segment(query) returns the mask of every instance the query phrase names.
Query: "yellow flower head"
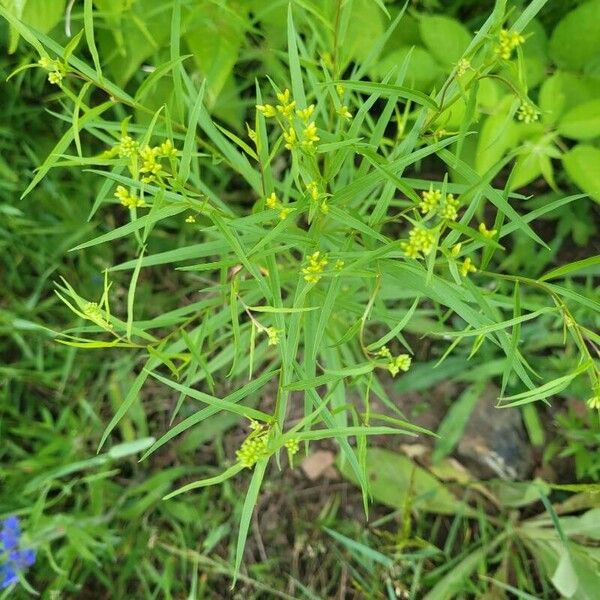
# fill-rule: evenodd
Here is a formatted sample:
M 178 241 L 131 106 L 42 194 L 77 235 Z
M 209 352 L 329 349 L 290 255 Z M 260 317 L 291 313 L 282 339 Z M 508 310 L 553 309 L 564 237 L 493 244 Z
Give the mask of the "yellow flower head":
M 444 219 L 453 221 L 457 219 L 458 215 L 458 210 L 459 201 L 451 194 L 447 194 L 440 215 Z
M 421 226 L 415 226 L 409 233 L 409 238 L 408 242 L 402 242 L 401 247 L 406 255 L 411 258 L 419 258 L 421 253 L 425 256 L 429 255 L 433 248 L 435 241 L 435 233 L 434 231 Z
M 266 206 L 270 209 L 272 209 L 276 208 L 279 202 L 278 198 L 275 192 L 273 192 L 266 198 L 265 202 Z
M 130 157 L 137 152 L 139 146 L 138 142 L 133 139 L 128 135 L 123 135 L 120 139 L 118 146 L 118 153 L 121 158 Z
M 273 327 L 268 327 L 264 330 L 268 337 L 268 345 L 270 346 L 274 346 L 279 344 L 279 330 Z
M 160 153 L 160 147 L 151 147 L 147 145 L 143 148 L 139 150 L 139 154 L 142 161 L 142 165 L 140 168 L 140 173 L 149 173 L 156 176 L 161 170 L 161 166 L 157 158 Z
M 166 157 L 176 157 L 178 153 L 171 139 L 167 139 L 166 141 L 162 143 L 159 147 L 159 155 Z
M 493 229 L 492 230 L 488 230 L 486 225 L 484 222 L 480 223 L 478 229 L 480 233 L 484 236 L 488 238 L 491 238 L 495 236 L 497 232 L 497 230 Z
M 457 64 L 456 71 L 457 76 L 460 77 L 466 73 L 471 67 L 471 64 L 469 60 L 464 58 L 461 58 L 458 62 Z
M 462 264 L 461 264 L 459 269 L 460 273 L 463 277 L 468 277 L 469 273 L 473 273 L 477 271 L 477 269 L 473 263 L 470 257 L 466 257 Z
M 390 361 L 387 366 L 388 371 L 395 377 L 399 371 L 405 372 L 409 370 L 412 360 L 410 356 L 406 354 L 401 354 Z
M 320 195 L 319 187 L 316 181 L 312 181 L 307 184 L 306 189 L 310 195 L 313 201 L 314 200 L 318 200 L 321 194 Z
M 316 142 L 320 140 L 320 138 L 317 134 L 316 124 L 313 122 L 306 126 L 302 132 L 303 142 L 304 145 L 312 145 Z
M 291 125 L 287 131 L 283 131 L 283 136 L 285 143 L 285 149 L 292 150 L 295 146 L 297 141 L 297 137 L 295 129 Z
M 136 195 L 131 193 L 123 186 L 118 185 L 116 189 L 114 196 L 120 201 L 122 205 L 126 207 L 131 209 L 145 206 L 144 200 L 140 198 Z
M 438 190 L 433 190 L 433 186 L 427 191 L 422 191 L 422 199 L 419 205 L 419 208 L 422 214 L 426 214 L 433 211 L 437 210 L 440 201 L 442 197 L 442 192 Z
M 191 224 L 196 223 L 196 219 L 194 215 L 190 215 L 186 217 L 185 222 Z
M 316 251 L 308 257 L 307 264 L 302 270 L 302 274 L 304 275 L 304 279 L 309 283 L 315 284 L 321 279 L 321 275 L 328 263 L 326 256 L 322 255 L 320 251 Z
M 288 217 L 292 210 L 291 208 L 287 207 L 282 207 L 279 213 L 279 218 L 280 220 L 284 220 Z
M 53 71 L 48 74 L 48 80 L 51 84 L 56 85 L 60 85 L 64 77 L 63 73 L 59 71 Z
M 257 110 L 263 114 L 266 118 L 271 118 L 276 116 L 277 115 L 277 111 L 274 106 L 267 104 L 265 105 L 256 105 Z
M 502 29 L 499 34 L 498 42 L 495 48 L 496 55 L 505 60 L 510 60 L 512 53 L 512 51 L 525 42 L 525 38 L 520 33 L 516 32 L 511 32 L 505 29 Z
M 260 460 L 269 456 L 269 453 L 267 449 L 267 440 L 265 435 L 257 436 L 252 437 L 252 433 L 242 444 L 236 453 L 236 458 L 244 467 L 251 468 Z
M 286 119 L 291 119 L 294 113 L 296 105 L 296 101 L 290 101 L 290 92 L 287 88 L 284 92 L 277 93 L 277 98 L 280 103 L 276 107 L 277 111 L 281 113 Z
M 599 393 L 594 396 L 590 398 L 586 401 L 587 406 L 591 409 L 594 409 L 600 411 L 600 393 Z
M 310 104 L 307 108 L 303 109 L 300 109 L 296 111 L 297 116 L 303 120 L 304 122 L 308 122 L 313 113 L 315 108 L 314 104 Z
M 336 112 L 341 117 L 348 120 L 352 119 L 352 113 L 351 113 L 346 105 L 342 105 Z
M 533 123 L 539 119 L 540 113 L 535 107 L 534 105 L 529 102 L 525 101 L 520 106 L 517 112 L 517 119 L 527 124 Z

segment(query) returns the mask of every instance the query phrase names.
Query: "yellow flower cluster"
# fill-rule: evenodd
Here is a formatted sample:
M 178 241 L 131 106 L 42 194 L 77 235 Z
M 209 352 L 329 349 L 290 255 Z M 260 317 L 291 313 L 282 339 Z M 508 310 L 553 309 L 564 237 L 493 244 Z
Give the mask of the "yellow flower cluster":
M 481 224 L 480 222 L 478 229 L 480 233 L 484 236 L 488 238 L 492 238 L 496 235 L 497 231 L 497 230 L 494 229 L 488 230 L 486 225 L 483 221 Z
M 257 436 L 255 431 L 247 437 L 236 452 L 236 458 L 244 467 L 251 468 L 260 460 L 269 456 L 269 453 L 267 447 L 267 437 L 266 433 L 260 432 Z
M 269 327 L 265 328 L 265 330 L 266 335 L 267 333 L 268 339 L 268 345 L 270 346 L 274 346 L 279 344 L 279 330 L 273 327 Z
M 39 66 L 48 71 L 48 81 L 54 85 L 60 85 L 66 73 L 66 65 L 58 59 L 51 59 L 47 57 L 42 57 L 38 62 Z
M 137 153 L 139 147 L 139 143 L 129 136 L 125 135 L 121 137 L 117 147 L 118 154 L 120 158 L 129 158 Z
M 409 238 L 408 242 L 401 242 L 401 248 L 408 257 L 413 258 L 420 258 L 420 254 L 426 256 L 430 254 L 433 248 L 435 241 L 435 232 L 420 225 L 416 225 L 409 233 Z
M 410 356 L 406 354 L 402 354 L 395 357 L 392 356 L 391 352 L 387 346 L 383 346 L 377 351 L 376 356 L 388 359 L 387 368 L 390 373 L 395 377 L 399 371 L 405 372 L 409 370 L 412 360 Z
M 502 29 L 499 34 L 499 38 L 495 50 L 496 54 L 501 58 L 505 60 L 510 60 L 512 53 L 512 51 L 525 42 L 525 38 L 520 33 L 513 31 L 511 32 L 505 29 Z
M 290 438 L 284 443 L 284 447 L 287 449 L 288 457 L 291 464 L 293 456 L 299 451 L 300 446 L 298 439 L 294 438 Z
M 279 123 L 283 131 L 284 144 L 286 149 L 292 150 L 299 145 L 307 151 L 311 151 L 315 148 L 315 144 L 320 140 L 315 122 L 310 120 L 316 108 L 312 104 L 305 108 L 301 109 L 296 109 L 296 101 L 292 100 L 289 89 L 286 89 L 282 92 L 277 93 L 277 99 L 280 103 L 275 106 L 270 104 L 256 105 L 257 110 L 267 118 L 283 117 L 283 121 L 280 120 Z M 297 124 L 296 117 L 301 121 L 300 136 L 296 128 Z
M 292 210 L 291 208 L 286 206 L 281 203 L 276 193 L 272 192 L 265 200 L 265 204 L 267 208 L 271 209 L 275 209 L 279 210 L 279 217 L 281 220 L 285 220 Z
M 342 105 L 336 111 L 339 116 L 347 120 L 351 120 L 353 116 L 346 105 Z
M 167 159 L 171 160 L 177 157 L 179 153 L 175 147 L 172 140 L 168 139 L 157 146 L 152 147 L 148 145 L 140 148 L 139 142 L 127 134 L 123 134 L 117 143 L 109 150 L 104 152 L 103 156 L 109 158 L 115 157 L 132 159 L 129 168 L 131 173 L 137 178 L 138 173 L 142 174 L 141 179 L 142 183 L 153 183 L 159 178 L 167 174 L 163 168 L 161 161 L 163 159 Z
M 422 199 L 419 205 L 419 208 L 422 214 L 427 214 L 430 212 L 437 211 L 440 202 L 442 198 L 442 192 L 439 190 L 433 190 L 433 186 L 427 191 L 422 191 Z
M 126 207 L 131 209 L 145 206 L 144 200 L 140 198 L 134 193 L 132 193 L 123 186 L 119 185 L 116 189 L 114 196 L 119 200 L 122 205 Z
M 458 62 L 456 68 L 456 74 L 459 78 L 460 77 L 466 73 L 471 67 L 471 64 L 469 60 L 464 58 L 461 58 Z
M 458 215 L 458 211 L 459 201 L 451 194 L 447 194 L 444 202 L 440 212 L 440 216 L 444 219 L 453 221 L 457 219 Z
M 306 189 L 311 198 L 314 202 L 318 204 L 319 208 L 323 213 L 327 213 L 329 210 L 329 206 L 327 202 L 327 196 L 329 195 L 321 191 L 317 182 L 316 181 L 312 181 L 307 184 Z
M 446 194 L 445 198 L 440 190 L 434 190 L 432 186 L 430 189 L 422 192 L 422 199 L 418 206 L 422 214 L 438 213 L 441 218 L 448 220 L 456 220 L 458 213 L 459 200 L 455 198 L 453 194 Z
M 186 217 L 185 222 L 189 224 L 191 224 L 196 223 L 196 219 L 194 215 L 190 215 Z
M 401 371 L 405 372 L 408 371 L 411 365 L 412 361 L 411 357 L 407 354 L 401 354 L 392 359 L 388 364 L 387 368 L 390 373 L 394 377 Z
M 473 273 L 477 271 L 477 269 L 473 263 L 470 257 L 466 257 L 461 265 L 459 269 L 460 273 L 463 277 L 468 277 L 469 273 Z
M 590 398 L 586 401 L 587 406 L 591 409 L 594 409 L 600 411 L 600 392 L 594 396 Z
M 534 105 L 526 101 L 522 102 L 517 112 L 517 119 L 527 124 L 533 123 L 539 119 L 540 113 L 535 107 Z
M 316 251 L 308 257 L 307 264 L 302 270 L 302 274 L 304 275 L 304 279 L 309 283 L 314 284 L 319 281 L 325 268 L 328 263 L 326 256 L 322 255 L 320 251 Z
M 83 308 L 83 313 L 85 317 L 103 329 L 112 329 L 112 327 L 105 317 L 105 313 L 96 302 L 88 302 Z

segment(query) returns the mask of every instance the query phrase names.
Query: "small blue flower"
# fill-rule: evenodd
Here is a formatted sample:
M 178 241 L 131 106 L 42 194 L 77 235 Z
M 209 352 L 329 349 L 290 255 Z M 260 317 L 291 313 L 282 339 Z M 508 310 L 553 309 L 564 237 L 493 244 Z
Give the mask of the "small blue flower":
M 21 531 L 19 519 L 15 516 L 11 516 L 1 521 L 0 526 L 0 589 L 4 589 L 18 582 L 18 574 L 34 564 L 36 559 L 36 555 L 35 550 L 28 548 L 20 549 L 19 544 L 21 537 Z
M 8 563 L 4 565 L 0 565 L 0 589 L 4 589 L 18 582 L 18 578 L 15 571 Z
M 19 519 L 15 516 L 10 516 L 2 521 L 0 532 L 0 551 L 3 550 L 7 551 L 11 550 L 17 546 L 19 539 L 21 535 Z

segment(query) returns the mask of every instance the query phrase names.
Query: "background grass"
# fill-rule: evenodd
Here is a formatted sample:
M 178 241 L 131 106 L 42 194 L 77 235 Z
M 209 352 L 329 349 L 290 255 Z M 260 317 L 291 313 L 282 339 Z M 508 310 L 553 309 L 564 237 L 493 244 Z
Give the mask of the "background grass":
M 52 291 L 61 276 L 83 297 L 96 300 L 103 291 L 103 271 L 118 264 L 129 268 L 110 272 L 112 314 L 127 315 L 130 278 L 140 240 L 130 236 L 68 252 L 127 223 L 125 213 L 98 206 L 105 180 L 78 168 L 52 169 L 24 199 L 18 199 L 72 120 L 72 108 L 38 69 L 22 72 L 3 85 L 0 170 L 2 272 L 0 374 L 0 514 L 22 516 L 30 544 L 38 548 L 38 563 L 26 578 L 45 598 L 58 591 L 66 597 L 249 597 L 366 598 L 421 597 L 557 597 L 550 581 L 563 548 L 569 548 L 577 592 L 582 599 L 593 590 L 598 558 L 594 544 L 583 556 L 580 541 L 586 517 L 593 525 L 585 532 L 595 540 L 596 488 L 552 489 L 552 485 L 596 482 L 598 475 L 598 415 L 581 409 L 590 385 L 579 377 L 554 403 L 569 401 L 569 408 L 525 410 L 529 443 L 539 447 L 538 473 L 547 484 L 490 484 L 481 498 L 459 484 L 460 509 L 442 510 L 438 497 L 432 514 L 414 481 L 416 467 L 399 456 L 364 454 L 377 477 L 390 468 L 392 479 L 370 488 L 377 501 L 366 524 L 360 490 L 352 484 L 352 470 L 342 469 L 343 477 L 310 482 L 300 471 L 270 467 L 252 517 L 243 506 L 253 471 L 244 471 L 235 479 L 163 502 L 162 498 L 183 483 L 218 474 L 231 460 L 248 433 L 235 414 L 223 412 L 193 427 L 140 462 L 141 453 L 170 428 L 179 393 L 149 378 L 139 398 L 128 394 L 145 363 L 141 353 L 128 349 L 88 350 L 57 344 L 58 332 L 93 333 Z M 184 1 L 181 23 L 175 18 L 172 3 L 136 6 L 119 39 L 108 4 L 94 3 L 93 44 L 87 5 L 77 3 L 70 17 L 73 33 L 83 27 L 87 47 L 79 50 L 94 78 L 99 79 L 92 49 L 97 44 L 105 76 L 132 96 L 145 76 L 140 64 L 159 65 L 191 52 L 195 65 L 153 85 L 143 103 L 147 111 L 117 105 L 109 120 L 81 134 L 81 156 L 98 156 L 126 116 L 133 112 L 130 131 L 144 135 L 155 109 L 168 99 L 173 123 L 200 121 L 202 133 L 174 132 L 182 151 L 180 175 L 227 211 L 249 217 L 263 185 L 240 151 L 209 127 L 209 111 L 216 123 L 243 137 L 245 119 L 254 127 L 254 75 L 258 76 L 265 102 L 273 99 L 265 75 L 300 98 L 302 86 L 324 106 L 337 96 L 317 82 L 319 47 L 328 43 L 307 6 L 296 6 L 295 23 L 308 37 L 297 37 L 299 57 L 286 41 L 296 39 L 283 2 L 270 12 L 230 2 L 196 25 Z M 203 271 L 182 271 L 166 266 L 142 270 L 135 289 L 135 326 L 163 318 L 160 334 L 187 318 L 173 311 L 198 304 L 211 326 L 193 331 L 195 344 L 204 337 L 205 361 L 217 350 L 239 355 L 210 365 L 217 397 L 225 397 L 246 381 L 250 326 L 239 304 L 241 330 L 224 324 L 224 299 L 232 292 L 225 275 L 242 258 L 215 233 L 205 240 L 220 243 L 206 257 L 218 264 L 216 278 Z M 459 440 L 473 386 L 494 382 L 520 393 L 493 344 L 481 346 L 473 370 L 461 368 L 472 347 L 461 343 L 455 362 L 433 369 L 447 347 L 421 341 L 421 334 L 463 329 L 435 300 L 418 308 L 405 333 L 417 359 L 410 373 L 388 385 L 395 401 L 413 392 L 422 395 L 409 420 L 433 408 L 429 398 L 438 381 L 449 379 L 457 386 L 441 395 L 442 413 L 450 406 L 443 439 Z M 398 236 L 400 230 L 376 217 L 406 206 L 390 191 L 397 180 L 380 175 L 402 135 L 389 124 L 402 117 L 376 86 L 363 95 L 349 95 L 353 114 L 376 92 L 374 113 L 366 115 L 362 131 L 380 151 L 355 170 L 352 158 L 340 160 L 339 198 L 357 198 L 352 210 L 331 215 L 346 227 L 359 229 L 363 246 L 339 254 L 366 270 L 365 252 L 377 250 L 377 236 Z M 549 244 L 545 249 L 523 234 L 507 236 L 508 253 L 492 258 L 495 270 L 531 278 L 596 253 L 597 203 L 567 202 L 535 223 L 535 232 Z M 577 365 L 577 344 L 569 342 L 565 350 L 553 314 L 510 329 L 541 378 L 537 385 L 556 379 Z M 483 327 L 547 307 L 547 295 L 508 285 L 499 288 L 493 307 L 478 306 L 478 324 Z M 597 261 L 580 276 L 563 273 L 559 282 L 578 322 L 597 332 Z M 321 374 L 309 360 L 318 352 L 327 369 L 336 371 L 356 361 L 353 349 L 340 356 L 318 348 L 319 314 L 306 314 L 301 381 Z M 163 221 L 152 233 L 148 255 L 175 250 L 172 262 L 180 267 L 181 250 L 199 242 L 180 216 Z M 563 191 L 554 191 L 538 176 L 520 193 L 536 197 L 519 203 L 519 215 L 539 210 L 579 191 L 555 160 L 555 176 Z M 413 302 L 413 293 L 397 308 L 398 288 L 385 285 L 374 309 L 373 340 L 386 334 Z M 424 155 L 406 163 L 410 191 L 426 188 L 430 178 L 441 181 L 453 161 L 441 151 L 437 160 Z M 484 23 L 492 6 L 457 1 L 449 6 L 423 2 L 417 9 L 458 16 L 473 32 Z M 333 328 L 337 341 L 362 314 L 372 291 L 355 282 L 338 308 L 354 318 Z M 13 54 L 2 53 L 2 77 L 38 57 L 22 40 Z M 244 565 L 235 590 L 231 592 L 240 520 L 249 518 Z M 298 255 L 292 252 L 280 282 L 286 298 L 298 293 Z M 571 7 L 550 2 L 539 18 L 549 33 Z M 277 389 L 268 386 L 245 405 L 273 411 Z M 368 45 L 345 48 L 348 67 L 368 63 Z M 221 48 L 197 39 L 207 26 L 227 40 Z M 279 190 L 289 192 L 294 178 L 275 162 Z M 64 46 L 62 6 L 50 36 Z M 187 400 L 180 406 L 178 420 L 197 414 L 197 405 Z M 256 351 L 257 366 L 271 361 L 264 339 Z M 85 101 L 93 107 L 106 99 L 101 84 Z M 507 172 L 500 170 L 494 183 L 508 198 Z M 260 302 L 255 287 L 241 283 L 244 299 Z M 475 177 L 466 164 L 450 185 Z M 331 386 L 334 402 L 343 407 L 346 390 Z M 361 72 L 332 72 L 333 78 L 359 79 Z M 356 378 L 347 391 L 365 391 L 366 379 Z M 204 369 L 198 368 L 179 381 L 190 386 Z M 109 422 L 115 426 L 100 453 L 96 453 Z M 206 301 L 197 290 L 214 285 L 215 295 Z M 383 23 L 388 23 L 379 7 L 365 9 Z M 11 48 L 9 27 L 2 25 L 3 46 Z M 206 72 L 206 58 L 218 52 L 213 72 Z M 199 71 L 208 77 L 202 98 L 197 80 Z M 325 292 L 311 298 L 330 311 Z M 380 488 L 412 491 L 388 498 Z M 337 122 L 333 111 L 320 116 L 331 127 Z M 337 446 L 325 441 L 310 447 L 333 451 Z M 426 271 L 413 271 L 414 281 L 425 281 Z M 125 402 L 129 409 L 117 422 L 113 419 Z M 199 228 L 212 225 L 199 213 Z M 559 514 L 567 534 L 555 527 Z M 391 4 L 392 18 L 402 8 Z

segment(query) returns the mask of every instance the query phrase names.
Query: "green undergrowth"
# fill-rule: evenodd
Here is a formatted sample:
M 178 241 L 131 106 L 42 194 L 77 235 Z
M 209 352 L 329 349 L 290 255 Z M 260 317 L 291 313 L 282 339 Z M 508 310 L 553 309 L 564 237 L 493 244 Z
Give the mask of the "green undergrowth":
M 251 2 L 130 4 L 86 1 L 61 12 L 42 23 L 10 3 L 0 4 L 5 21 L 7 94 L 2 100 L 2 259 L 8 293 L 0 305 L 3 340 L 0 511 L 26 519 L 28 541 L 38 550 L 38 591 L 81 595 L 99 584 L 112 596 L 219 597 L 332 597 L 345 586 L 359 597 L 501 597 L 507 591 L 525 597 L 592 597 L 597 569 L 597 426 L 600 407 L 598 257 L 586 249 L 595 232 L 597 184 L 570 167 L 596 145 L 593 53 L 565 56 L 557 41 L 594 1 L 562 16 L 549 34 L 535 17 L 546 2 L 536 0 L 519 9 L 498 0 L 471 31 L 455 19 L 382 2 L 273 3 L 272 11 Z M 485 484 L 439 470 L 456 447 L 477 398 L 489 381 L 498 385 L 497 411 L 520 410 L 532 445 L 545 446 L 546 407 L 569 398 L 578 411 L 563 416 L 561 436 L 546 448 L 546 458 L 575 456 L 576 471 L 568 481 Z M 340 472 L 358 488 L 353 506 L 373 517 L 364 532 L 338 497 L 316 502 L 282 530 L 300 546 L 293 567 L 282 567 L 270 551 L 283 543 L 261 515 L 293 514 L 286 503 L 267 500 L 299 482 L 295 465 L 319 446 L 336 450 Z M 398 395 L 429 390 L 442 380 L 456 383 L 461 391 L 436 433 L 416 424 L 399 408 Z M 429 472 L 406 457 L 375 446 L 400 444 L 408 436 L 432 439 L 434 466 Z M 566 108 L 544 85 L 566 88 L 557 77 L 593 80 Z M 331 565 L 329 583 L 310 573 L 320 559 Z M 548 84 L 535 75 L 549 63 L 557 68 Z M 549 51 L 541 54 L 534 41 L 550 35 Z M 222 40 L 203 41 L 206 30 L 220 32 Z M 359 22 L 370 32 L 369 45 L 358 34 Z M 16 589 L 32 591 L 24 577 Z

